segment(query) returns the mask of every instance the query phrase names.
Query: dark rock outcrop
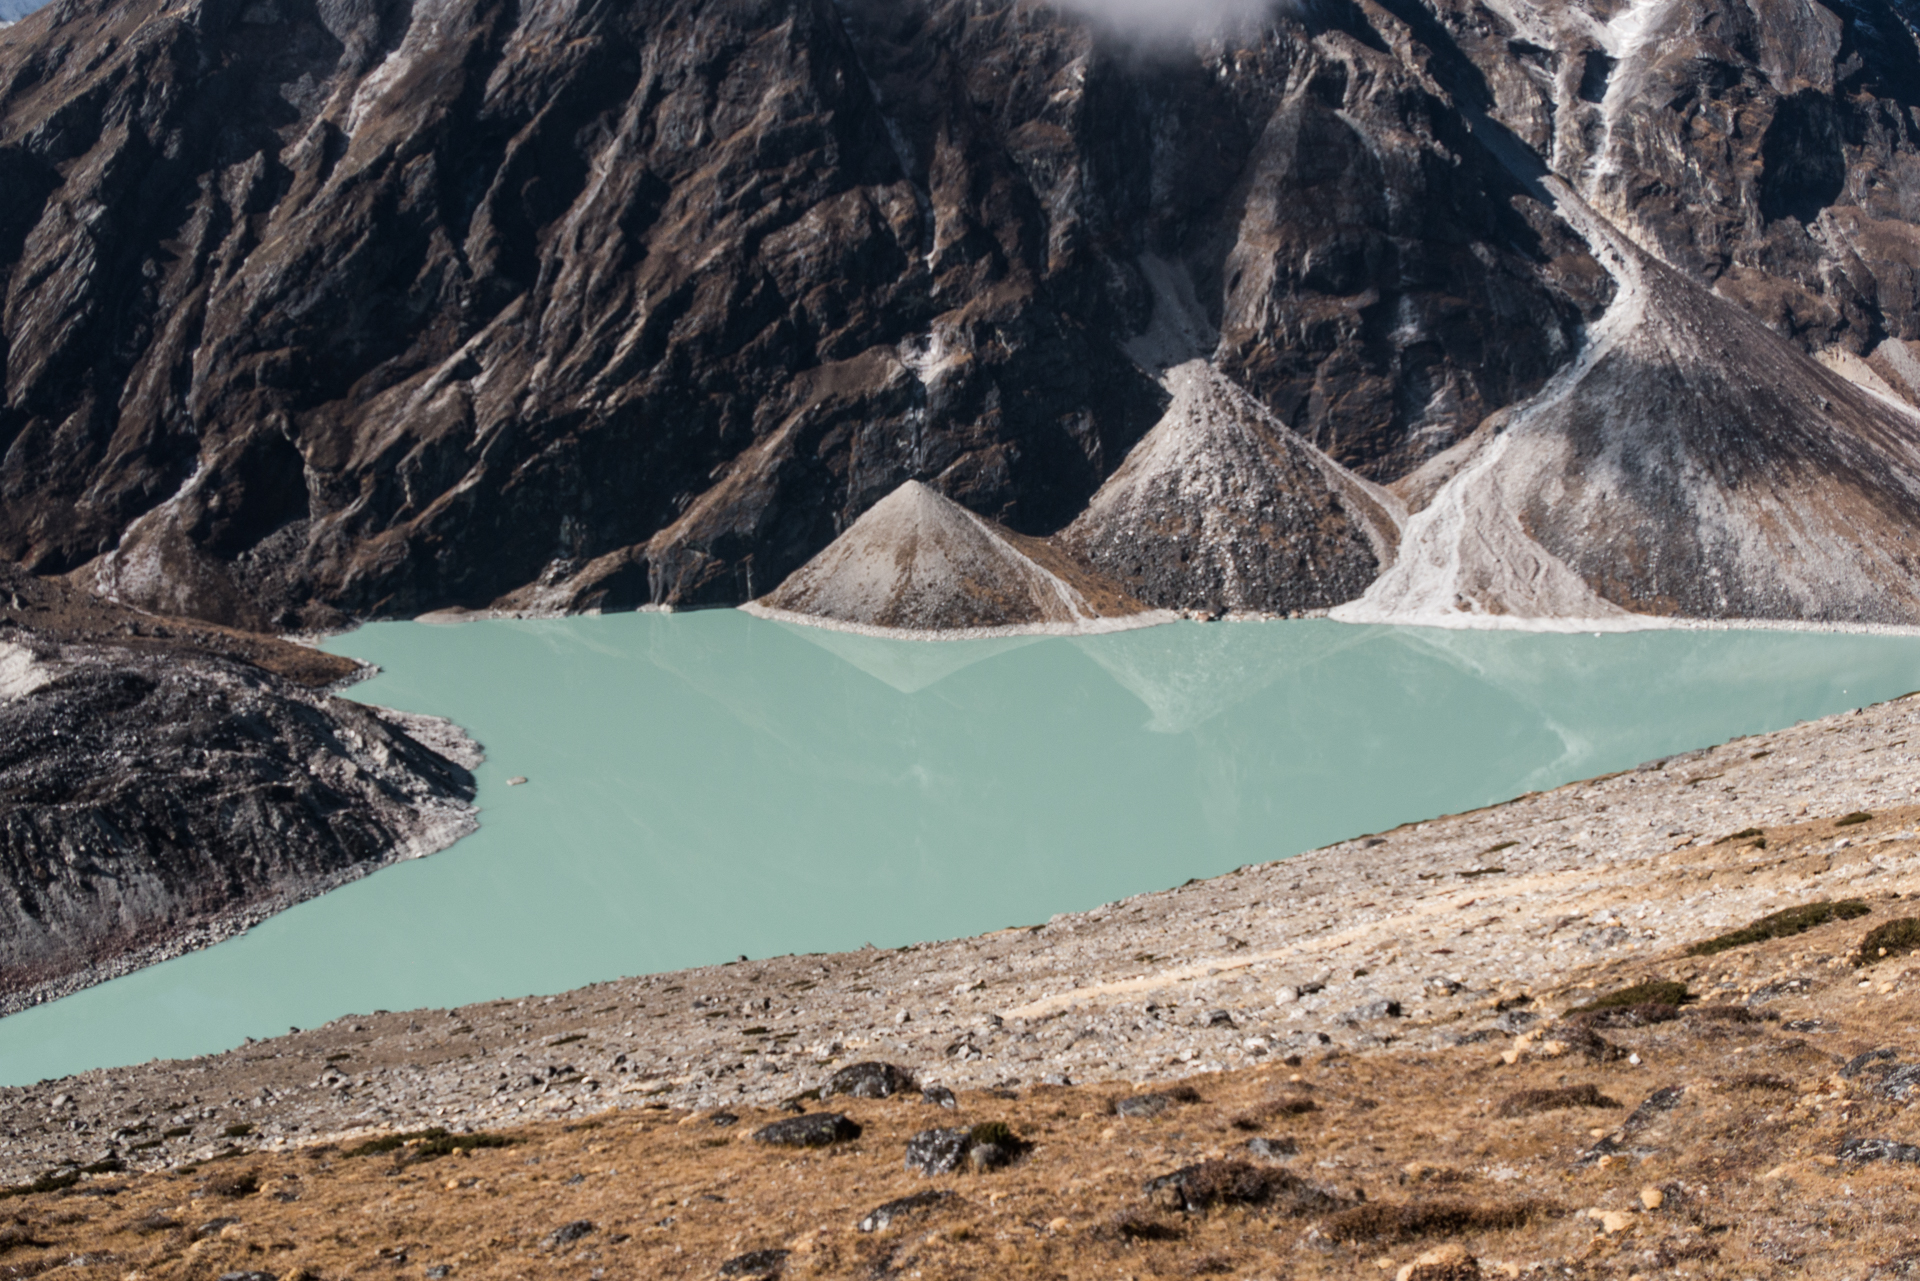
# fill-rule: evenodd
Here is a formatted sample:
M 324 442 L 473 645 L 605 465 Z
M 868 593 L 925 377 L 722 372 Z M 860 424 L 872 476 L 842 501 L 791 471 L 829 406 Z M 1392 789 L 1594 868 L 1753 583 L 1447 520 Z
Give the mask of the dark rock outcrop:
M 239 932 L 267 915 L 400 859 L 433 853 L 473 829 L 475 745 L 448 723 L 380 710 L 314 691 L 239 659 L 149 638 L 55 640 L 15 625 L 0 628 L 0 1012 L 9 1011 Z
M 843 1094 L 849 1097 L 874 1099 L 890 1097 L 898 1093 L 910 1093 L 919 1090 L 918 1082 L 911 1072 L 894 1064 L 874 1061 L 852 1064 L 835 1072 L 820 1089 L 822 1098 Z
M 808 1148 L 829 1146 L 835 1143 L 857 1139 L 863 1131 L 860 1125 L 841 1113 L 808 1113 L 771 1123 L 755 1131 L 752 1136 L 755 1141 L 774 1146 Z
M 904 1159 L 905 1168 L 930 1176 L 955 1172 L 965 1160 L 972 1143 L 970 1130 L 962 1128 L 938 1127 L 921 1131 L 912 1136 L 906 1147 Z

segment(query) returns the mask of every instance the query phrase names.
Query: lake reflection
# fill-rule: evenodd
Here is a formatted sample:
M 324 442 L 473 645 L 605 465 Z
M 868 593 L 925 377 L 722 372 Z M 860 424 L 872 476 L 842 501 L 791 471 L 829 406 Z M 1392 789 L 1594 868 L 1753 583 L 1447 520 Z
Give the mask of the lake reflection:
M 957 936 L 1017 924 L 1614 769 L 1673 752 L 1890 697 L 1920 685 L 1920 643 L 1908 638 L 1763 632 L 1656 631 L 1595 637 L 1350 626 L 1326 621 L 1168 626 L 1098 637 L 905 643 L 776 624 L 728 612 L 457 625 L 376 624 L 329 644 L 385 668 L 356 698 L 453 717 L 487 745 L 481 831 L 447 852 L 383 872 L 272 919 L 246 936 L 0 1022 L 0 1081 L 18 1082 L 90 1066 L 200 1053 L 357 1011 L 452 1004 L 735 958 Z

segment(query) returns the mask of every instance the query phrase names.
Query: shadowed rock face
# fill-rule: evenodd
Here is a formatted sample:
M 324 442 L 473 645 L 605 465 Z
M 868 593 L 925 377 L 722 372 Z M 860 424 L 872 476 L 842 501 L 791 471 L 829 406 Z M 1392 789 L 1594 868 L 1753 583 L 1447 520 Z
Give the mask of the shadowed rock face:
M 750 608 L 824 622 L 915 631 L 1002 628 L 1044 628 L 1071 631 L 1094 629 L 1144 613 L 1146 608 L 1048 543 L 1013 533 L 974 514 L 922 484 L 910 481 L 869 510 L 841 537 Z
M 1397 501 L 1351 474 L 1279 423 L 1265 408 L 1202 361 L 1190 361 L 1170 371 L 1167 380 L 1175 395 L 1166 415 L 1134 450 L 1060 540 L 1149 604 L 1172 609 L 1195 603 L 1226 610 L 1283 612 L 1332 606 L 1359 596 L 1392 559 L 1398 539 Z
M 459 605 L 545 609 L 737 603 L 778 584 L 903 481 L 917 480 L 1021 534 L 1047 536 L 1070 524 L 1167 408 L 1168 394 L 1134 359 L 1168 278 L 1181 280 L 1214 366 L 1304 440 L 1369 482 L 1404 478 L 1571 367 L 1619 284 L 1539 184 L 1556 173 L 1609 220 L 1794 343 L 1903 396 L 1919 396 L 1920 55 L 1911 0 L 1751 5 L 1730 0 L 1360 0 L 1311 6 L 1232 36 L 1142 49 L 1041 5 L 947 0 L 642 1 L 624 6 L 404 0 L 60 0 L 0 35 L 0 556 L 165 611 L 278 628 Z M 1322 577 L 1267 600 L 1333 599 L 1361 572 L 1356 543 Z

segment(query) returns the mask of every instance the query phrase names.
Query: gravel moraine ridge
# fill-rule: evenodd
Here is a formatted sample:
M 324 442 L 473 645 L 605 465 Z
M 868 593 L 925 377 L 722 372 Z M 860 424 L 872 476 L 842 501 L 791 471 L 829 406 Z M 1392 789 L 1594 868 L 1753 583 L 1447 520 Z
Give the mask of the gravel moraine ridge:
M 883 1058 L 949 1087 L 1189 1077 L 1325 1045 L 1398 1051 L 1485 1041 L 1496 1054 L 1550 995 L 1641 972 L 1688 979 L 1711 1000 L 1761 1002 L 1789 1019 L 1798 998 L 1857 978 L 1843 957 L 1794 954 L 1793 973 L 1760 972 L 1751 961 L 1683 958 L 1685 945 L 1790 905 L 1822 898 L 1865 898 L 1885 920 L 1889 900 L 1920 892 L 1919 699 L 1918 695 L 1220 876 L 1023 928 L 908 948 L 766 959 L 600 984 L 557 996 L 486 1002 L 455 1010 L 365 1014 L 207 1058 L 99 1071 L 0 1093 L 0 1182 L 115 1155 L 137 1169 L 165 1167 L 232 1147 L 279 1147 L 367 1129 L 494 1127 L 649 1103 L 691 1108 L 774 1102 L 818 1085 L 834 1065 Z

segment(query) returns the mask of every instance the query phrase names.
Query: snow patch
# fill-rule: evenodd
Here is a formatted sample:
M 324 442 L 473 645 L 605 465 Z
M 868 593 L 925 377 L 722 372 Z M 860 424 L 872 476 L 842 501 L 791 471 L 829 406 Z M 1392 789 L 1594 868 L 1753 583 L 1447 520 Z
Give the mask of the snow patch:
M 12 701 L 27 697 L 52 684 L 59 674 L 56 665 L 41 660 L 31 649 L 15 644 L 0 641 L 0 701 Z
M 1184 265 L 1144 253 L 1136 262 L 1153 295 L 1153 307 L 1148 329 L 1125 344 L 1125 350 L 1135 362 L 1154 376 L 1193 359 L 1210 356 L 1218 346 L 1219 335 L 1198 300 L 1190 275 Z

